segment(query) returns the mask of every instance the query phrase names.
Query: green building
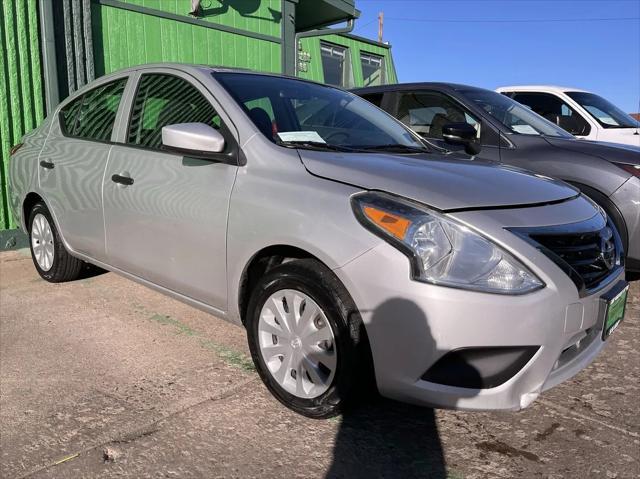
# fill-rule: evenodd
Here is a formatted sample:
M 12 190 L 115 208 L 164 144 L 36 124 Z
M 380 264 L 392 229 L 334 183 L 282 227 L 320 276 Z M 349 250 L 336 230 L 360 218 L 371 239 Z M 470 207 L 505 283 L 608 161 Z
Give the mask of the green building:
M 7 173 L 9 150 L 25 133 L 33 128 L 64 98 L 93 79 L 109 72 L 138 64 L 169 61 L 234 67 L 293 75 L 346 88 L 397 82 L 389 45 L 350 34 L 360 14 L 352 0 L 0 0 L 0 146 L 2 153 L 2 168 L 0 172 L 0 250 L 25 240 L 11 230 L 16 227 L 7 207 Z

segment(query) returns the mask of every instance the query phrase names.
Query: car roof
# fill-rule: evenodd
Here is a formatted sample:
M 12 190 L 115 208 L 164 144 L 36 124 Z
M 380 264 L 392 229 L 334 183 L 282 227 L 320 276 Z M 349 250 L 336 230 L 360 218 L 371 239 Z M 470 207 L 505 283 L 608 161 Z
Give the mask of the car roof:
M 323 84 L 313 81 L 293 76 L 270 72 L 257 71 L 243 68 L 221 66 L 215 65 L 198 64 L 169 62 L 152 63 L 136 65 L 109 73 L 106 77 L 125 74 L 134 72 L 160 68 L 166 68 L 179 70 L 185 72 L 197 73 L 223 72 L 238 73 L 252 75 L 269 76 L 283 78 L 289 78 L 314 83 Z
M 507 91 L 527 91 L 536 92 L 534 91 L 551 92 L 560 93 L 569 91 L 574 92 L 587 92 L 587 90 L 577 88 L 552 85 L 515 85 L 513 86 L 505 86 L 497 88 L 496 91 L 500 92 Z
M 462 84 L 446 82 L 413 82 L 411 83 L 399 83 L 382 85 L 370 87 L 358 88 L 351 89 L 350 91 L 357 94 L 376 93 L 380 93 L 390 91 L 398 91 L 416 89 L 444 89 L 448 90 L 469 89 L 485 90 L 483 88 Z

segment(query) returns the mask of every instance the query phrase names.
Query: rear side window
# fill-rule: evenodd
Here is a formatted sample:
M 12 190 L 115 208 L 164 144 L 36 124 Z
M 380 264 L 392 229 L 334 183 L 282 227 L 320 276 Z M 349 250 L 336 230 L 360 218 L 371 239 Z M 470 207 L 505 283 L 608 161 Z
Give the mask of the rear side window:
M 162 149 L 162 128 L 168 125 L 184 123 L 204 123 L 218 130 L 221 126 L 221 120 L 210 102 L 189 82 L 176 76 L 160 74 L 142 75 L 132 110 L 127 139 L 127 143 L 158 149 Z
M 127 80 L 127 78 L 123 78 L 100 86 L 84 94 L 67 105 L 61 110 L 60 119 L 64 135 L 91 140 L 110 141 L 118 109 Z

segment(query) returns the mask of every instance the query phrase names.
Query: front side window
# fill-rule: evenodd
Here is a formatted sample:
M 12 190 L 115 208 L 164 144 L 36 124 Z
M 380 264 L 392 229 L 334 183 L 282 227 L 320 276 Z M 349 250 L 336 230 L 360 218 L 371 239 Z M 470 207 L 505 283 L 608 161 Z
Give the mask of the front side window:
M 363 78 L 364 82 L 364 86 L 373 86 L 383 84 L 385 83 L 384 74 L 384 58 L 381 56 L 361 52 L 360 56 Z
M 324 82 L 330 85 L 342 87 L 346 87 L 350 86 L 350 65 L 348 48 L 324 42 L 321 42 L 321 57 L 324 76 Z
M 566 95 L 570 97 L 586 110 L 603 128 L 638 128 L 639 122 L 634 119 L 629 115 L 605 99 L 592 93 L 584 92 L 566 92 Z
M 127 78 L 123 78 L 100 86 L 84 94 L 61 109 L 60 120 L 64 133 L 69 136 L 91 140 L 104 141 L 110 141 L 118 109 L 127 80 Z
M 399 102 L 397 118 L 425 138 L 443 140 L 442 130 L 445 125 L 452 123 L 466 122 L 472 125 L 476 130 L 478 139 L 480 136 L 480 123 L 457 103 L 442 93 L 424 91 L 426 92 L 411 92 L 401 93 Z
M 469 102 L 474 104 L 510 130 L 511 132 L 526 135 L 541 135 L 554 137 L 571 138 L 571 136 L 564 130 L 537 114 L 529 108 L 517 102 L 502 94 L 487 90 L 475 88 L 461 88 L 456 91 Z
M 590 131 L 590 126 L 586 120 L 569 105 L 561 99 L 553 94 L 545 93 L 516 92 L 508 95 L 514 100 L 528 107 L 536 113 L 568 132 L 574 135 L 583 136 L 588 135 Z M 521 130 L 520 133 L 528 133 Z
M 394 119 L 370 103 L 350 93 L 328 86 L 300 80 L 265 75 L 224 72 L 217 72 L 212 75 L 230 93 L 261 132 L 270 140 L 283 146 L 294 145 L 301 148 L 326 149 L 338 148 L 347 151 L 393 148 L 405 150 L 424 150 L 424 146 L 414 134 Z
M 151 148 L 162 149 L 162 128 L 169 125 L 184 123 L 204 123 L 218 130 L 221 126 L 220 118 L 211 104 L 194 86 L 184 79 L 172 75 L 158 74 L 146 74 L 141 77 L 131 114 L 127 138 L 128 143 Z

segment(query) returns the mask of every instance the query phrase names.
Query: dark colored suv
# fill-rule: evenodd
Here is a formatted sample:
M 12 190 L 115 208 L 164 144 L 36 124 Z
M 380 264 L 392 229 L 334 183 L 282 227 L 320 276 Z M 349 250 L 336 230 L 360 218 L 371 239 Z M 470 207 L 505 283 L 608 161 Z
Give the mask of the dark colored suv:
M 472 155 L 527 169 L 546 176 L 558 178 L 573 184 L 599 204 L 614 222 L 620 232 L 627 254 L 626 270 L 636 279 L 640 271 L 640 148 L 626 145 L 599 143 L 577 139 L 560 128 L 514 100 L 493 91 L 459 84 L 441 83 L 411 83 L 357 89 L 352 91 L 382 108 L 421 135 L 429 145 L 444 151 L 456 151 L 463 150 Z

